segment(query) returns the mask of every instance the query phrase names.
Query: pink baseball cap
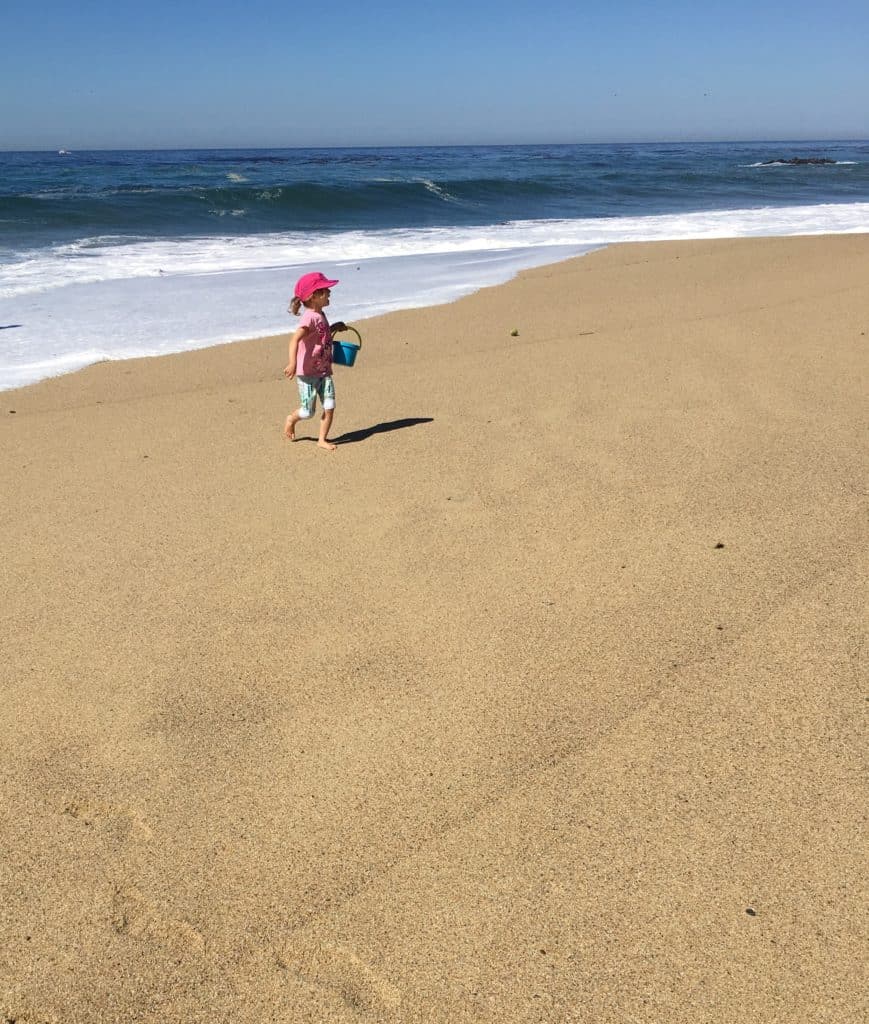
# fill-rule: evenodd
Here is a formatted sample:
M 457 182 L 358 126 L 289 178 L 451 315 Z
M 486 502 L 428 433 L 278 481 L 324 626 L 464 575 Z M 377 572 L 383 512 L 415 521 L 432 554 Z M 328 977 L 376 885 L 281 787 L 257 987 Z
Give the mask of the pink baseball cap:
M 332 287 L 339 283 L 337 280 L 333 280 L 327 279 L 321 272 L 312 272 L 302 276 L 297 282 L 295 286 L 294 293 L 295 297 L 304 302 L 309 300 L 314 293 L 318 290 Z

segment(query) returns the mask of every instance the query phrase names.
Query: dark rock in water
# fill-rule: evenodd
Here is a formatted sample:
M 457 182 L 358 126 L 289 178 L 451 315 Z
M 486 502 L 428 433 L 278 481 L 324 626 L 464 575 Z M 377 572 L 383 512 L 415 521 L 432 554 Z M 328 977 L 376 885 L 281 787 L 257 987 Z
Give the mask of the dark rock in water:
M 799 166 L 808 165 L 831 165 L 837 162 L 829 158 L 806 158 L 794 157 L 787 159 L 779 159 L 764 161 L 763 165 L 770 165 L 779 164 Z

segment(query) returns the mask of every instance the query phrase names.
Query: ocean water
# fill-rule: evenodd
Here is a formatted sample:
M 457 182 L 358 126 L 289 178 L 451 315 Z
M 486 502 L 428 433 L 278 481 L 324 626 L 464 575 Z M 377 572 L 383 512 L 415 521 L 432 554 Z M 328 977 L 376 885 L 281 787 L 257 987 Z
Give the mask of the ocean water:
M 165 353 L 289 331 L 294 323 L 285 310 L 296 277 L 315 268 L 341 280 L 333 296 L 332 315 L 349 322 L 387 311 L 448 301 L 482 286 L 506 281 L 519 270 L 622 241 L 855 232 L 869 232 L 869 141 L 750 143 L 116 152 L 0 153 L 0 389 L 15 387 L 103 360 Z

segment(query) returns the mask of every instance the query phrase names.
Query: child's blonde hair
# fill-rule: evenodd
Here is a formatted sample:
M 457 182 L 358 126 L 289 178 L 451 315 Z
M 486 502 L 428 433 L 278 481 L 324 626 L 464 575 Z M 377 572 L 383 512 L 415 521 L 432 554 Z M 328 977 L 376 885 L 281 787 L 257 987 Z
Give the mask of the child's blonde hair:
M 293 315 L 298 315 L 303 305 L 306 308 L 310 308 L 310 299 L 303 301 L 296 296 L 294 296 L 291 301 L 290 305 L 290 309 Z M 317 289 L 311 296 L 311 298 L 320 291 L 329 290 L 327 289 Z

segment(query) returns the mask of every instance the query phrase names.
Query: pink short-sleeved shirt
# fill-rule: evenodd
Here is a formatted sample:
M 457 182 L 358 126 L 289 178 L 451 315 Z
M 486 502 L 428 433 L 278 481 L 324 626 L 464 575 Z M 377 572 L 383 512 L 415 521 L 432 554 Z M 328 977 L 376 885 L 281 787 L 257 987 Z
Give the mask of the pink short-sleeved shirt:
M 328 323 L 322 313 L 310 309 L 304 311 L 298 326 L 307 328 L 298 345 L 296 364 L 296 375 L 301 376 L 330 376 L 332 372 L 332 337 Z

